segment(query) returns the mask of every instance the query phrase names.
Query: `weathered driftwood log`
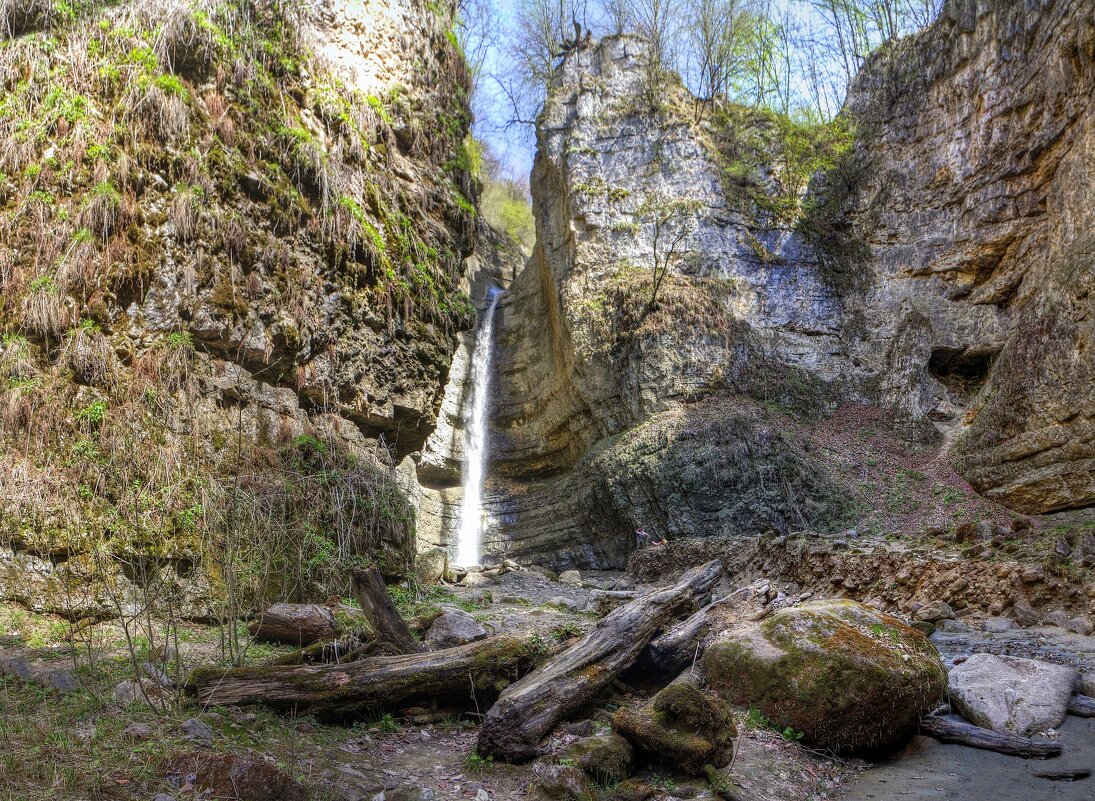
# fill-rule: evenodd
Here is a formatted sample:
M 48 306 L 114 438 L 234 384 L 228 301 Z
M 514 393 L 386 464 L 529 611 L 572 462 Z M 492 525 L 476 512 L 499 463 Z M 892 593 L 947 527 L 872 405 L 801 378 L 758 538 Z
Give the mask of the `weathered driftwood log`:
M 331 640 L 338 636 L 338 626 L 334 615 L 328 607 L 313 604 L 275 603 L 261 613 L 257 619 L 249 624 L 248 629 L 251 635 L 259 639 L 275 641 L 299 647 L 307 646 L 325 640 Z
M 1062 752 L 1062 746 L 1056 742 L 1043 742 L 1008 733 L 1000 733 L 964 722 L 942 717 L 929 716 L 921 719 L 919 729 L 921 733 L 942 741 L 1029 759 L 1044 759 L 1057 756 Z
M 454 648 L 421 653 L 373 657 L 346 663 L 315 666 L 266 666 L 226 669 L 209 667 L 195 670 L 188 679 L 187 686 L 203 704 L 251 705 L 262 704 L 277 709 L 307 710 L 326 718 L 350 718 L 378 708 L 391 709 L 420 702 L 443 700 L 458 702 L 471 709 L 479 698 L 472 692 L 493 697 L 503 684 L 517 678 L 530 668 L 539 653 L 534 642 L 511 637 L 497 637 Z
M 478 740 L 477 753 L 511 761 L 529 760 L 537 755 L 540 741 L 564 718 L 586 705 L 599 693 L 609 687 L 619 674 L 631 665 L 652 637 L 674 617 L 692 610 L 706 597 L 722 572 L 722 563 L 716 560 L 685 573 L 675 585 L 650 592 L 613 611 L 575 645 L 504 691 L 498 701 L 487 713 Z
M 1072 696 L 1068 704 L 1067 711 L 1070 714 L 1081 717 L 1095 717 L 1095 698 L 1076 693 Z
M 415 639 L 406 623 L 397 611 L 381 574 L 375 567 L 367 570 L 355 569 L 351 575 L 351 587 L 354 595 L 361 607 L 380 642 L 389 643 L 401 652 L 406 654 L 421 653 L 427 650 L 427 646 Z

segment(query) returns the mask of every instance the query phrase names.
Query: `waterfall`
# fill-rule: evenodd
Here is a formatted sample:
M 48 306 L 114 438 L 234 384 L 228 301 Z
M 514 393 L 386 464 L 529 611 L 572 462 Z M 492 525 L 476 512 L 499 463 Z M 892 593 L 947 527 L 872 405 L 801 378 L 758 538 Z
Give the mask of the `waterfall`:
M 463 477 L 463 495 L 456 563 L 465 566 L 478 564 L 480 553 L 480 541 L 482 529 L 482 499 L 483 477 L 487 454 L 487 406 L 493 342 L 493 325 L 495 309 L 501 294 L 501 290 L 493 289 L 489 297 L 490 302 L 475 344 L 470 367 L 471 396 L 463 411 L 465 433 Z

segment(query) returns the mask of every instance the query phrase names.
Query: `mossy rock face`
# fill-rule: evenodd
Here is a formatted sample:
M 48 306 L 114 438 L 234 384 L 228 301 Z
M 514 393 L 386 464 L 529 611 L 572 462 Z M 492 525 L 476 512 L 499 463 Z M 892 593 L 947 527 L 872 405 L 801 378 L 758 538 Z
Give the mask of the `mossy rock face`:
M 804 734 L 802 740 L 807 746 L 838 751 L 855 751 L 887 745 L 903 734 L 942 699 L 946 681 L 946 673 L 935 647 L 919 632 L 896 618 L 850 601 L 821 601 L 781 610 L 759 625 L 735 631 L 708 647 L 703 660 L 710 688 L 735 705 L 756 707 L 780 729 L 789 727 Z
M 622 707 L 613 715 L 613 729 L 625 738 L 650 761 L 663 763 L 688 774 L 703 775 L 705 765 L 723 766 L 731 760 L 737 730 L 730 707 L 721 699 L 690 684 L 679 683 L 670 685 L 655 696 L 650 706 L 639 709 Z
M 619 782 L 631 775 L 634 756 L 633 748 L 626 739 L 613 733 L 607 735 L 584 737 L 569 745 L 563 752 L 564 758 L 573 759 L 575 764 L 600 783 L 606 784 Z

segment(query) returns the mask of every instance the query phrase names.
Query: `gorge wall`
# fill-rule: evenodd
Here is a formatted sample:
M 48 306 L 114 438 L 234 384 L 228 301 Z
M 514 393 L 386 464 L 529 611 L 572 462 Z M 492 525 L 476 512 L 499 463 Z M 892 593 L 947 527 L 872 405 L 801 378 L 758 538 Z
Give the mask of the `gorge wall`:
M 644 89 L 645 46 L 631 37 L 611 38 L 569 54 L 553 83 L 538 128 L 538 149 L 532 180 L 537 232 L 536 252 L 500 305 L 488 543 L 493 551 L 563 567 L 622 565 L 636 527 L 672 537 L 806 529 L 831 530 L 864 522 L 873 503 L 861 470 L 817 433 L 835 420 L 869 438 L 884 427 L 942 477 L 933 495 L 970 489 L 948 471 L 952 462 L 988 502 L 977 514 L 1040 513 L 1091 506 L 1095 496 L 1091 335 L 1093 121 L 1089 101 L 1095 82 L 1095 4 L 1087 2 L 1013 4 L 950 2 L 932 27 L 874 57 L 853 87 L 843 119 L 853 133 L 831 160 L 803 194 L 789 132 L 774 116 L 735 108 L 702 116 L 694 99 L 671 80 L 653 105 Z M 924 474 L 894 461 L 891 481 Z M 654 265 L 669 267 L 654 304 Z M 907 524 L 912 514 L 874 519 L 882 527 Z
M 475 255 L 480 232 L 467 150 L 469 77 L 453 31 L 455 5 L 414 0 L 361 3 L 329 0 L 317 4 L 152 2 L 5 4 L 0 55 L 0 201 L 4 221 L 0 254 L 0 406 L 0 594 L 47 610 L 98 614 L 131 593 L 167 585 L 190 616 L 216 616 L 231 565 L 240 565 L 240 591 L 306 596 L 348 557 L 380 557 L 394 573 L 404 568 L 414 551 L 413 482 L 397 474 L 394 463 L 421 448 L 434 428 L 459 332 L 474 324 L 471 279 L 488 256 Z

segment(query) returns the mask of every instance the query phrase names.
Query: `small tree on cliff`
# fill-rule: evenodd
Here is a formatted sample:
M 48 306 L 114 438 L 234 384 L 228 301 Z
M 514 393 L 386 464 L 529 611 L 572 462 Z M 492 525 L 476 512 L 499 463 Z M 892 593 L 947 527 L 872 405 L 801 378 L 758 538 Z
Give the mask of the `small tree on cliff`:
M 699 205 L 699 201 L 670 199 L 660 194 L 650 198 L 639 209 L 640 226 L 648 232 L 651 245 L 652 288 L 650 300 L 644 312 L 644 317 L 656 309 L 659 293 L 671 269 L 682 261 L 684 254 L 680 246 L 690 232 L 687 223 L 688 216 L 696 211 Z

